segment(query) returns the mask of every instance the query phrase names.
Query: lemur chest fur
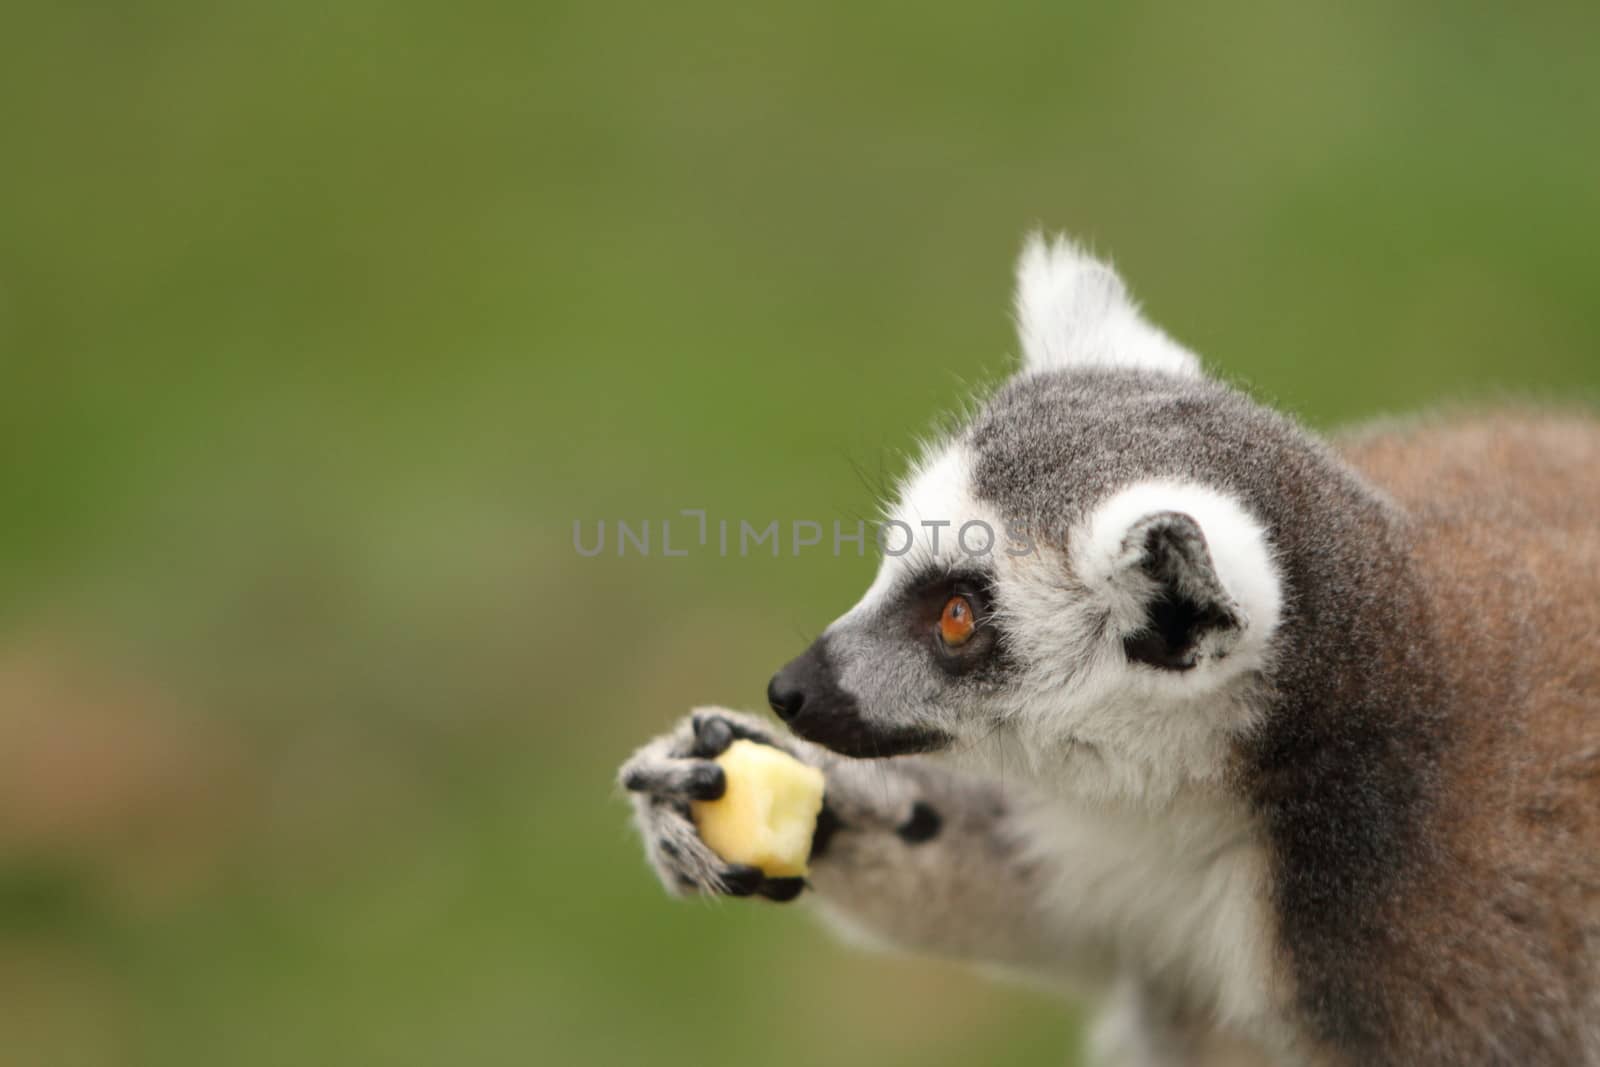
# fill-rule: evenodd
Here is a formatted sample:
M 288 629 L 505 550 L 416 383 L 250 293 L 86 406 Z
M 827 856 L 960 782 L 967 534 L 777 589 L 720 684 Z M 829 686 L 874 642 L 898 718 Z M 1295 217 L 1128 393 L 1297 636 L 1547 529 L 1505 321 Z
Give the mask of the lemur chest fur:
M 1053 798 L 1021 806 L 1017 815 L 1031 858 L 1046 872 L 1042 886 L 1046 906 L 1067 922 L 1103 930 L 1120 965 L 1159 981 L 1192 990 L 1207 990 L 1212 1003 L 1194 1005 L 1241 1029 L 1255 1029 L 1269 1017 L 1282 998 L 1281 978 L 1274 972 L 1267 858 L 1259 837 L 1240 805 L 1222 796 L 1186 797 L 1160 818 L 1136 809 Z

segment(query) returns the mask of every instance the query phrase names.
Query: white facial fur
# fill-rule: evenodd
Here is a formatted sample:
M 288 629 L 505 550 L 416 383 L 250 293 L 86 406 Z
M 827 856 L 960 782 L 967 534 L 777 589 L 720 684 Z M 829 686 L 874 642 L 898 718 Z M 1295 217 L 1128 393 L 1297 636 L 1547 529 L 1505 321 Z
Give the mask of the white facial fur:
M 1025 749 L 1055 749 L 1072 767 L 1060 777 L 1079 795 L 1164 801 L 1186 783 L 1213 781 L 1224 771 L 1233 739 L 1254 720 L 1253 679 L 1264 666 L 1281 611 L 1281 587 L 1264 530 L 1236 503 L 1216 489 L 1149 481 L 1120 490 L 1069 531 L 1067 556 L 1047 547 L 1002 569 L 998 584 L 1003 626 L 1025 672 L 1014 713 L 1015 729 L 1026 737 Z M 1187 514 L 1202 527 L 1219 581 L 1237 604 L 1244 628 L 1226 642 L 1206 647 L 1192 670 L 1166 670 L 1128 661 L 1121 642 L 1143 625 L 1150 583 L 1139 571 L 1137 550 L 1126 543 L 1127 532 L 1145 517 L 1171 511 Z
M 1036 232 L 1027 239 L 1017 266 L 1016 318 L 1025 371 L 1049 371 L 1072 367 L 1135 368 L 1193 375 L 1200 374 L 1199 360 L 1143 317 L 1117 273 L 1066 238 L 1047 239 Z
M 930 447 L 922 460 L 905 480 L 898 503 L 887 510 L 886 519 L 902 523 L 914 532 L 911 550 L 900 554 L 905 534 L 898 526 L 885 534 L 894 555 L 885 554 L 875 579 L 856 606 L 840 622 L 862 613 L 886 598 L 902 577 L 941 562 L 953 564 L 966 557 L 958 539 L 965 524 L 981 522 L 994 534 L 993 556 L 1003 556 L 1006 550 L 1005 527 L 996 509 L 976 499 L 971 490 L 970 454 L 957 443 Z M 981 544 L 984 535 L 974 527 L 968 539 L 975 549 Z M 934 528 L 922 523 L 948 523 Z
M 959 438 L 937 449 L 909 478 L 900 502 L 889 514 L 917 531 L 915 546 L 902 556 L 887 556 L 862 600 L 829 630 L 868 624 L 872 610 L 892 596 L 904 578 L 936 562 L 953 564 L 963 559 L 955 535 L 965 521 L 982 521 L 997 533 L 995 548 L 982 562 L 994 572 L 998 617 L 1015 663 L 987 716 L 942 718 L 935 724 L 959 737 L 958 752 L 998 770 L 1039 778 L 1072 795 L 1163 803 L 1188 783 L 1215 781 L 1224 771 L 1234 737 L 1254 720 L 1253 678 L 1264 665 L 1281 610 L 1280 583 L 1263 528 L 1226 494 L 1202 486 L 1155 482 L 1138 483 L 1113 495 L 1067 533 L 1067 554 L 1040 541 L 1028 555 L 1009 556 L 1004 518 L 971 489 L 972 456 Z M 1190 516 L 1202 529 L 1220 583 L 1233 600 L 1244 627 L 1226 638 L 1214 636 L 1191 670 L 1167 670 L 1128 661 L 1122 639 L 1141 628 L 1152 583 L 1140 572 L 1137 550 L 1125 544 L 1127 532 L 1146 516 L 1175 511 Z M 870 708 L 874 673 L 882 664 L 844 662 L 841 681 Z M 943 521 L 937 553 L 923 521 Z

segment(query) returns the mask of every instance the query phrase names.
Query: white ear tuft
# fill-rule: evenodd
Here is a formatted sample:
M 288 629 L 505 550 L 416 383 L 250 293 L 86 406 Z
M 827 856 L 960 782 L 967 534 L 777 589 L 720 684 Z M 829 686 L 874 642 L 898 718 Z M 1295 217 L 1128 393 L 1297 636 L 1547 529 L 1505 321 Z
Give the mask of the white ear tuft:
M 1074 367 L 1142 369 L 1190 375 L 1201 373 L 1197 358 L 1143 318 L 1114 268 L 1097 260 L 1066 237 L 1048 239 L 1036 232 L 1027 237 L 1017 268 L 1016 315 L 1025 371 L 1061 370 Z

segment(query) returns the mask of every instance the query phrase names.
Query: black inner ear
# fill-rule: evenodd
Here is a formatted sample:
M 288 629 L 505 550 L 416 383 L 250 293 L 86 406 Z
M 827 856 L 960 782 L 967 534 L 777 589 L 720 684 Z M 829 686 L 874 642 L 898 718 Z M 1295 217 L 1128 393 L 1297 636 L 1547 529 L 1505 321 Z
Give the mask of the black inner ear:
M 1145 627 L 1123 639 L 1124 650 L 1129 660 L 1168 670 L 1189 670 L 1195 666 L 1198 642 L 1207 631 L 1233 625 L 1234 621 L 1230 615 L 1210 605 L 1203 605 L 1172 590 L 1166 590 L 1148 606 Z
M 1140 566 L 1146 576 L 1156 583 L 1158 591 L 1147 604 L 1145 626 L 1124 638 L 1123 645 L 1128 659 L 1162 669 L 1180 671 L 1192 669 L 1198 662 L 1198 644 L 1204 635 L 1214 630 L 1239 627 L 1239 620 L 1213 569 L 1202 531 L 1190 516 L 1169 512 L 1146 521 L 1142 534 L 1144 551 Z M 1195 590 L 1214 595 L 1195 596 Z

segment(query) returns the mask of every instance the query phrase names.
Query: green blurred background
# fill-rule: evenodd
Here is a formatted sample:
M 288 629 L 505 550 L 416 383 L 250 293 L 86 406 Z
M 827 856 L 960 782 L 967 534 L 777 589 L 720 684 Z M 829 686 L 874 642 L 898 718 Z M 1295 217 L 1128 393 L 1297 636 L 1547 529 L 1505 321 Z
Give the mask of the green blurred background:
M 696 702 L 759 706 L 766 676 L 865 586 L 870 558 L 579 558 L 571 522 L 663 519 L 688 506 L 755 520 L 867 515 L 919 432 L 1009 365 L 1009 264 L 1027 227 L 1064 227 L 1115 257 L 1155 318 L 1230 375 L 1319 425 L 1506 391 L 1570 397 L 1600 384 L 1600 7 L 1589 5 L 996 5 L 415 3 L 10 5 L 0 35 L 0 1062 L 49 1065 L 1061 1063 L 1076 1035 L 1074 1016 L 1046 997 L 936 966 L 840 949 L 794 908 L 666 900 L 647 871 L 611 781 L 617 761 Z

